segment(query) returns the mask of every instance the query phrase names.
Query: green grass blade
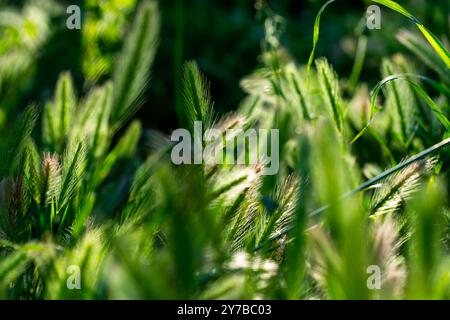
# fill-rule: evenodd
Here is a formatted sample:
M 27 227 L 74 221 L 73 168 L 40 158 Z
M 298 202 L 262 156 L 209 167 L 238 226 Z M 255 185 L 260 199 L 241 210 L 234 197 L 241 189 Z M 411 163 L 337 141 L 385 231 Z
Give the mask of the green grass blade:
M 320 23 L 321 17 L 323 13 L 327 6 L 335 1 L 336 0 L 330 0 L 324 4 L 320 9 L 316 17 L 314 25 L 313 38 L 313 47 L 308 60 L 307 67 L 307 73 L 306 77 L 307 77 L 306 87 L 308 90 L 309 86 L 309 81 L 310 71 L 314 58 L 316 46 L 319 39 Z
M 381 4 L 403 15 L 409 19 L 414 22 L 419 29 L 436 52 L 444 62 L 449 69 L 450 67 L 450 55 L 448 51 L 436 36 L 427 29 L 419 20 L 400 5 L 394 1 L 390 0 L 371 0 L 377 3 Z
M 353 91 L 356 87 L 357 84 L 363 67 L 367 49 L 367 46 L 368 40 L 366 36 L 360 36 L 358 40 L 355 59 L 354 63 L 348 82 L 348 87 Z

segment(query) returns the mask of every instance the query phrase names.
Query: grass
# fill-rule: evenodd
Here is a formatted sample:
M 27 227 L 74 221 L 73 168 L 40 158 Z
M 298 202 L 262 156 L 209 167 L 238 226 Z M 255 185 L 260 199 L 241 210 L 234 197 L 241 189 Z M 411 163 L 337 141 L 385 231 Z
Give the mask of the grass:
M 231 128 L 278 128 L 280 132 L 280 171 L 274 176 L 263 176 L 262 165 L 199 164 L 175 166 L 170 159 L 171 142 L 165 134 L 145 129 L 133 116 L 142 104 L 158 45 L 160 14 L 156 2 L 143 2 L 138 8 L 132 25 L 114 65 L 112 81 L 90 73 L 85 92 L 77 92 L 72 74 L 63 71 L 55 86 L 53 97 L 30 106 L 20 113 L 12 107 L 4 108 L 0 144 L 0 299 L 418 299 L 450 299 L 450 210 L 448 204 L 449 123 L 448 116 L 448 52 L 443 43 L 395 1 L 376 1 L 412 19 L 425 38 L 403 31 L 397 36 L 414 55 L 386 56 L 381 65 L 379 82 L 370 93 L 361 73 L 369 40 L 362 36 L 350 80 L 338 74 L 326 57 L 314 58 L 321 18 L 334 1 L 326 2 L 315 20 L 312 50 L 309 61 L 303 65 L 294 60 L 280 42 L 282 19 L 266 6 L 258 9 L 264 12 L 266 29 L 259 68 L 240 82 L 247 96 L 233 113 L 222 115 L 215 110 L 209 83 L 194 61 L 187 62 L 180 72 L 176 108 L 180 123 L 190 131 L 195 120 L 222 133 Z M 6 72 L 0 67 L 0 87 L 24 73 L 22 68 Z M 420 74 L 411 61 L 424 59 L 435 77 Z M 381 271 L 380 287 L 375 289 L 368 285 L 373 266 Z M 0 107 L 13 105 L 10 95 L 0 96 Z M 80 288 L 72 289 L 66 284 L 79 274 Z M 425 39 L 431 45 L 423 49 L 419 44 Z M 183 50 L 178 38 L 176 51 Z

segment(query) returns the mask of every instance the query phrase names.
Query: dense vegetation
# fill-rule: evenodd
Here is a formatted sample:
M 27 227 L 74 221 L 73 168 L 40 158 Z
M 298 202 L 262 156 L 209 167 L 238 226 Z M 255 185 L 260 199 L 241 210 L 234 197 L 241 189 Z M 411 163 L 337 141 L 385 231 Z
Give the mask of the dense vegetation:
M 450 210 L 448 200 L 449 129 L 450 63 L 446 30 L 428 30 L 417 18 L 391 0 L 368 1 L 391 11 L 410 29 L 398 31 L 397 39 L 409 52 L 383 56 L 372 88 L 361 76 L 368 53 L 368 37 L 364 18 L 362 26 L 355 29 L 355 60 L 348 78 L 340 77 L 326 57 L 316 57 L 315 47 L 321 40 L 328 9 L 340 1 L 328 1 L 315 19 L 312 51 L 308 48 L 309 59 L 297 62 L 281 40 L 287 22 L 262 1 L 257 1 L 257 11 L 265 29 L 257 69 L 239 82 L 245 94 L 237 109 L 225 115 L 215 110 L 209 84 L 195 62 L 176 63 L 180 68 L 173 101 L 180 126 L 191 130 L 194 120 L 223 132 L 231 128 L 275 128 L 280 130 L 280 169 L 277 175 L 263 175 L 263 165 L 173 165 L 170 156 L 172 143 L 165 133 L 145 128 L 135 114 L 144 103 L 147 88 L 159 75 L 151 72 L 160 37 L 160 12 L 155 1 L 85 1 L 86 18 L 80 33 L 70 39 L 79 43 L 79 51 L 65 53 L 79 56 L 76 75 L 62 70 L 52 93 L 45 92 L 43 66 L 49 63 L 40 53 L 53 54 L 44 44 L 61 35 L 50 27 L 64 28 L 59 7 L 50 1 L 27 1 L 21 11 L 0 5 L 0 299 L 180 299 L 417 299 L 450 299 Z M 373 266 L 381 270 L 381 287 L 372 288 Z M 24 106 L 41 88 L 43 100 Z M 79 269 L 81 288 L 76 288 L 76 276 Z M 152 109 L 168 108 L 150 103 Z M 134 20 L 128 29 L 127 18 Z

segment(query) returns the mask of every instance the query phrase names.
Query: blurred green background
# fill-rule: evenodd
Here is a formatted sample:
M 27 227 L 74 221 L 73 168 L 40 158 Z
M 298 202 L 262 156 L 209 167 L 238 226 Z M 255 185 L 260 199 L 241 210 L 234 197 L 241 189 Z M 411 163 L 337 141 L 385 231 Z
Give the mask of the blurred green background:
M 138 0 L 87 0 L 83 1 L 21 0 L 0 0 L 0 65 L 2 77 L 0 81 L 0 104 L 6 113 L 23 108 L 30 102 L 48 100 L 52 95 L 57 78 L 61 71 L 67 70 L 72 73 L 80 96 L 95 83 L 100 83 L 109 78 L 115 55 L 119 51 L 137 5 Z M 211 83 L 211 90 L 216 109 L 222 113 L 235 109 L 244 96 L 239 84 L 240 79 L 251 72 L 260 62 L 258 57 L 264 35 L 264 18 L 256 9 L 267 1 L 236 0 L 230 1 L 192 0 L 159 1 L 162 19 L 160 44 L 152 72 L 151 84 L 147 90 L 145 104 L 137 114 L 146 127 L 152 127 L 167 132 L 179 125 L 175 114 L 177 99 L 181 98 L 177 91 L 183 61 L 194 59 Z M 328 8 L 323 20 L 316 56 L 326 56 L 342 78 L 348 78 L 354 61 L 358 35 L 369 1 L 338 1 Z M 270 8 L 282 18 L 282 43 L 301 65 L 306 62 L 312 46 L 312 30 L 316 14 L 325 1 L 317 0 L 300 1 L 278 0 L 266 2 Z M 381 79 L 379 72 L 382 57 L 398 52 L 409 53 L 395 38 L 398 31 L 406 26 L 416 32 L 412 23 L 405 24 L 405 18 L 382 7 L 382 30 L 365 30 L 369 39 L 366 60 L 360 78 L 372 85 Z M 450 0 L 410 0 L 406 5 L 437 36 L 445 39 L 449 32 L 448 11 Z M 82 30 L 69 30 L 64 26 L 67 18 L 66 9 L 71 3 L 82 7 Z M 0 115 L 0 122 L 8 117 Z

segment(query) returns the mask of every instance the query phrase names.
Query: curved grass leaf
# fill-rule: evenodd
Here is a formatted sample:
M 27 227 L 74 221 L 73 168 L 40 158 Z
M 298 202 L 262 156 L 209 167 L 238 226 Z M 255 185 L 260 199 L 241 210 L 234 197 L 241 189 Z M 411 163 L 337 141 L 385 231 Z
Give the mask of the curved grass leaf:
M 442 76 L 445 81 L 450 82 L 450 70 L 445 64 L 439 57 L 437 53 L 431 47 L 426 45 L 426 41 L 416 34 L 407 30 L 401 30 L 396 37 L 400 43 L 404 45 L 407 48 L 413 53 L 423 62 L 430 68 Z
M 394 1 L 390 0 L 371 0 L 377 3 L 381 4 L 403 15 L 409 19 L 414 22 L 419 29 L 436 52 L 439 56 L 444 62 L 449 69 L 450 67 L 450 55 L 448 51 L 436 36 L 427 29 L 419 20 L 400 5 Z
M 450 90 L 443 84 L 437 82 L 427 77 L 419 75 L 411 74 L 399 74 L 397 75 L 392 75 L 387 77 L 378 83 L 373 89 L 371 93 L 370 111 L 369 120 L 365 127 L 356 135 L 353 139 L 351 143 L 353 143 L 363 135 L 370 125 L 374 117 L 376 109 L 376 102 L 380 91 L 384 86 L 390 82 L 400 80 L 404 80 L 408 82 L 418 95 L 422 97 L 447 131 L 450 131 L 450 122 L 442 110 L 424 90 L 421 86 L 409 78 L 416 78 L 424 81 L 428 83 L 436 89 L 445 95 L 449 97 Z
M 334 2 L 336 0 L 330 0 L 324 4 L 320 9 L 316 17 L 314 25 L 313 38 L 313 47 L 308 60 L 307 67 L 307 73 L 306 77 L 307 79 L 306 87 L 308 90 L 309 86 L 309 80 L 311 66 L 313 62 L 316 47 L 319 37 L 320 26 L 320 22 L 322 14 L 328 5 Z

